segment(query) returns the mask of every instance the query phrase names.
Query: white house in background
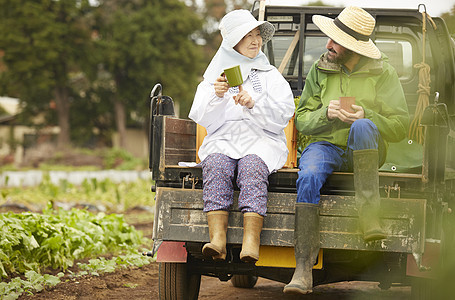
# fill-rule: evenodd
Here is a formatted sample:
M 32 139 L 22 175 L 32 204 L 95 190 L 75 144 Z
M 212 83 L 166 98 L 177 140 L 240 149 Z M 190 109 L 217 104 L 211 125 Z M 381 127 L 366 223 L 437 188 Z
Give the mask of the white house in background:
M 20 106 L 19 108 L 20 102 L 19 104 L 19 99 L 15 98 L 7 97 L 0 97 L 0 104 L 2 107 L 9 115 L 13 116 L 17 115 L 20 111 Z
M 22 125 L 17 122 L 18 116 L 21 112 L 20 100 L 16 98 L 6 97 L 0 97 L 0 160 L 8 155 L 13 156 L 15 164 L 22 164 L 26 148 L 34 147 L 43 143 L 50 142 L 59 132 L 59 126 L 48 126 L 38 130 L 32 127 Z M 148 158 L 148 138 L 143 130 L 139 129 L 127 128 L 127 145 L 126 150 L 133 154 L 135 157 Z M 112 138 L 113 146 L 119 146 L 119 137 L 115 132 Z M 36 116 L 34 123 L 43 123 L 43 120 L 40 120 L 41 116 Z M 12 151 L 11 141 L 14 141 L 14 151 Z M 7 113 L 2 113 L 4 111 Z
M 0 158 L 10 155 L 14 155 L 14 162 L 17 164 L 21 164 L 24 156 L 24 142 L 27 136 L 31 137 L 39 135 L 37 130 L 31 127 L 16 123 L 17 117 L 21 111 L 20 100 L 16 98 L 6 97 L 0 97 Z M 58 134 L 58 127 L 48 127 L 50 128 L 40 129 L 39 134 L 55 135 Z M 12 141 L 14 141 L 14 152 L 12 148 Z

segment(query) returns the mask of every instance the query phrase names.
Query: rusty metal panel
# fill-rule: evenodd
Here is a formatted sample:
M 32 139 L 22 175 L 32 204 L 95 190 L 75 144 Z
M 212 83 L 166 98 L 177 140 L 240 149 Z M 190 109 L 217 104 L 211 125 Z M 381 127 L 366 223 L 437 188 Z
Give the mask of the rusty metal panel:
M 173 149 L 165 148 L 165 157 L 166 165 L 178 165 L 179 162 L 194 162 L 195 160 L 195 150 L 185 150 Z
M 342 249 L 415 253 L 422 253 L 425 230 L 424 226 L 426 199 L 381 199 L 381 218 L 384 228 L 389 236 L 386 240 L 364 243 L 358 224 L 358 215 L 355 203 L 355 198 L 351 196 L 334 196 L 322 195 L 320 205 L 320 231 L 322 248 L 333 249 Z M 161 240 L 208 242 L 209 238 L 206 215 L 203 211 L 202 190 L 195 189 L 157 188 L 157 202 L 159 214 L 158 235 Z M 267 216 L 264 220 L 264 226 L 261 236 L 261 245 L 293 247 L 294 211 L 296 194 L 288 193 L 269 193 Z M 227 237 L 228 243 L 241 244 L 243 235 L 243 221 L 242 214 L 237 208 L 238 191 L 234 195 L 234 203 L 229 216 L 229 224 Z
M 187 253 L 184 242 L 180 242 L 164 241 L 158 249 L 157 253 L 156 262 L 168 262 L 183 263 L 187 262 Z
M 183 119 L 167 116 L 155 116 L 153 119 L 153 129 L 150 150 L 150 168 L 152 172 L 152 178 L 155 180 L 165 180 L 166 176 L 165 172 L 167 166 L 176 165 L 181 161 L 191 162 L 196 160 L 196 145 L 195 141 L 196 129 L 196 125 L 192 120 Z
M 355 204 L 355 198 L 352 196 L 321 196 L 320 222 L 321 242 L 324 248 L 360 250 L 372 250 L 410 253 L 423 251 L 425 230 L 426 206 L 426 199 L 399 199 L 385 198 L 381 199 L 381 210 L 380 214 L 382 225 L 389 237 L 385 240 L 364 243 L 358 220 L 358 213 Z
M 196 124 L 192 120 L 182 119 L 171 117 L 165 117 L 165 124 L 163 128 L 164 143 L 163 148 L 164 156 L 163 163 L 165 166 L 170 165 L 177 165 L 179 161 L 184 161 L 191 162 L 196 160 Z
M 187 119 L 182 119 L 174 117 L 168 116 L 165 117 L 166 121 L 165 130 L 168 133 L 176 133 L 184 135 L 190 135 L 195 136 L 196 132 L 196 124 L 194 121 Z M 195 141 L 194 144 L 195 146 Z

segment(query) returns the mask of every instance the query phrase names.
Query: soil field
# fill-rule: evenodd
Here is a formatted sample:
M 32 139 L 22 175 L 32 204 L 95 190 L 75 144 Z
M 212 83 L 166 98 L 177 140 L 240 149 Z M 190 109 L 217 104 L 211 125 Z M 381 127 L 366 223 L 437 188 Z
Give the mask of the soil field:
M 45 291 L 31 296 L 23 296 L 18 299 L 35 299 L 46 300 L 50 299 L 75 300 L 96 300 L 107 299 L 112 300 L 133 299 L 137 300 L 148 299 L 158 299 L 158 263 L 152 263 L 141 268 L 121 269 L 113 273 L 107 273 L 100 276 L 89 276 L 75 279 L 71 279 Z M 322 299 L 328 300 L 349 299 L 357 300 L 364 299 L 372 300 L 379 299 L 410 300 L 410 287 L 393 287 L 385 291 L 379 289 L 376 282 L 345 282 L 315 287 L 313 294 L 299 297 L 282 294 L 284 284 L 260 278 L 254 288 L 250 289 L 234 288 L 230 282 L 222 282 L 215 278 L 203 276 L 200 289 L 199 299 L 227 300 L 242 299 Z
M 71 278 L 67 275 L 62 279 L 62 283 L 34 295 L 25 295 L 20 297 L 21 300 L 35 299 L 46 300 L 50 299 L 67 300 L 96 300 L 106 299 L 113 300 L 132 299 L 136 300 L 149 299 L 158 299 L 158 273 L 159 267 L 158 263 L 152 262 L 151 264 L 138 268 L 118 269 L 113 273 L 106 273 L 99 276 L 86 276 L 75 278 Z M 376 282 L 346 282 L 317 286 L 312 294 L 300 297 L 286 295 L 281 292 L 285 284 L 261 278 L 253 289 L 234 288 L 230 282 L 222 282 L 217 278 L 202 276 L 199 299 L 227 300 L 242 299 L 321 299 L 329 300 L 348 299 L 358 300 L 363 299 L 373 300 L 380 299 L 406 300 L 411 298 L 410 287 L 393 286 L 388 290 L 381 290 Z M 143 232 L 146 237 L 151 237 L 153 215 L 139 211 L 131 211 L 124 216 L 128 222 Z

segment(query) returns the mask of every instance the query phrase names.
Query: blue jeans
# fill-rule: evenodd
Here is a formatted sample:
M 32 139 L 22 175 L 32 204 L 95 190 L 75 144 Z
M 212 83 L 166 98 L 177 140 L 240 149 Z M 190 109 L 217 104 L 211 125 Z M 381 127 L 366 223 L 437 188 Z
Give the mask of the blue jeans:
M 378 164 L 381 165 L 385 160 L 386 153 L 385 144 L 375 124 L 370 119 L 358 119 L 351 125 L 347 143 L 346 151 L 329 142 L 323 141 L 312 143 L 306 147 L 302 153 L 299 163 L 299 167 L 298 178 L 296 183 L 297 191 L 297 202 L 301 202 L 318 204 L 320 200 L 320 190 L 326 181 L 327 177 L 334 171 L 353 171 L 353 151 L 367 149 L 378 149 L 379 155 L 379 160 Z

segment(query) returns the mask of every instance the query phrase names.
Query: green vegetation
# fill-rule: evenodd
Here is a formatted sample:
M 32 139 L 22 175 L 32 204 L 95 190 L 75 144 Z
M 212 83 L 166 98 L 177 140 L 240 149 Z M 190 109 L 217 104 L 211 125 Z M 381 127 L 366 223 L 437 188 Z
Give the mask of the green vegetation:
M 6 300 L 13 300 L 18 298 L 23 292 L 30 294 L 41 291 L 47 286 L 51 287 L 56 285 L 61 282 L 62 277 L 66 275 L 62 272 L 59 272 L 56 276 L 48 274 L 40 274 L 35 271 L 26 271 L 24 280 L 17 276 L 8 282 L 0 282 L 0 298 Z M 91 259 L 88 264 L 82 263 L 78 263 L 79 269 L 82 270 L 74 274 L 71 270 L 67 270 L 68 277 L 74 279 L 84 275 L 98 276 L 104 273 L 114 272 L 117 268 L 124 268 L 133 266 L 140 267 L 150 263 L 151 259 L 140 254 L 136 253 L 128 253 L 128 254 L 115 257 L 109 260 L 102 257 L 98 259 Z M 127 283 L 123 286 L 134 288 L 138 285 Z
M 32 213 L 24 213 L 20 214 L 10 213 L 0 214 L 0 273 L 2 277 L 6 277 L 10 274 L 23 273 L 30 270 L 39 271 L 47 267 L 65 269 L 73 265 L 74 260 L 85 258 L 107 253 L 118 253 L 126 250 L 137 249 L 142 243 L 142 234 L 126 223 L 122 215 L 114 214 L 107 215 L 103 213 L 93 214 L 87 211 L 74 209 L 70 211 L 60 210 L 56 211 L 49 206 L 42 214 Z
M 25 274 L 25 278 L 24 280 L 19 277 L 15 277 L 8 283 L 4 282 L 0 282 L 0 293 L 1 299 L 8 300 L 13 300 L 18 298 L 21 294 L 25 292 L 29 294 L 43 290 L 47 286 L 53 287 L 60 282 L 60 278 L 65 275 L 61 272 L 55 276 L 48 274 L 42 275 L 34 271 L 27 271 Z
M 80 204 L 85 205 L 103 206 L 108 212 L 122 212 L 134 207 L 141 206 L 154 206 L 154 194 L 149 191 L 153 181 L 142 179 L 132 182 L 124 182 L 116 183 L 108 179 L 101 180 L 93 179 L 83 181 L 82 185 L 77 186 L 64 180 L 57 185 L 50 182 L 49 176 L 45 176 L 42 182 L 38 186 L 26 188 L 20 187 L 2 188 L 0 191 L 0 205 L 6 202 L 20 204 L 39 210 L 44 207 L 50 201 L 55 204 L 62 203 L 68 203 L 72 205 Z
M 97 149 L 77 148 L 73 148 L 62 151 L 57 151 L 50 153 L 46 153 L 45 156 L 24 162 L 20 168 L 10 164 L 0 165 L 0 172 L 5 171 L 22 171 L 31 169 L 35 170 L 50 171 L 90 171 L 110 169 L 121 170 L 144 170 L 148 169 L 148 159 L 136 157 L 125 149 L 115 148 L 101 148 Z
M 117 148 L 112 148 L 107 151 L 103 154 L 104 160 L 104 169 L 131 170 L 135 170 L 139 168 L 142 170 L 146 169 L 146 164 L 145 160 L 142 160 L 134 156 L 130 153 L 123 149 Z
M 449 33 L 453 36 L 455 35 L 455 5 L 453 5 L 448 12 L 443 13 L 441 16 L 444 20 L 445 21 L 448 28 Z
M 15 214 L 11 213 L 0 214 L 0 275 L 4 278 L 19 274 L 25 274 L 25 279 L 16 277 L 7 282 L 0 282 L 0 298 L 5 299 L 15 299 L 25 292 L 31 293 L 42 290 L 46 286 L 56 285 L 65 274 L 60 273 L 55 276 L 47 274 L 40 274 L 44 269 L 48 268 L 65 270 L 73 265 L 75 260 L 94 257 L 105 254 L 114 254 L 127 253 L 108 260 L 104 258 L 90 259 L 88 264 L 78 263 L 78 267 L 81 271 L 76 274 L 69 272 L 71 277 L 87 275 L 97 275 L 107 272 L 113 272 L 117 267 L 134 266 L 142 266 L 150 262 L 150 259 L 139 254 L 138 249 L 145 243 L 149 243 L 143 238 L 141 233 L 126 223 L 122 215 L 114 214 L 107 215 L 103 213 L 93 214 L 87 211 L 74 209 L 70 211 L 60 210 L 53 210 L 50 203 L 42 214 L 32 213 Z
M 133 266 L 140 267 L 146 264 L 150 263 L 150 258 L 137 253 L 130 253 L 128 254 L 115 257 L 109 260 L 102 257 L 97 259 L 91 259 L 88 264 L 78 263 L 78 267 L 82 270 L 77 274 L 74 275 L 76 276 L 91 275 L 98 276 L 103 273 L 114 272 L 117 268 L 122 267 L 126 267 Z
M 135 1 L 113 0 L 101 0 L 97 1 L 79 0 L 52 1 L 46 0 L 18 0 L 14 1 L 0 0 L 0 33 L 0 93 L 21 99 L 24 104 L 19 122 L 38 127 L 59 125 L 58 146 L 65 148 L 70 144 L 82 146 L 89 144 L 109 146 L 114 130 L 120 135 L 119 144 L 124 147 L 127 126 L 141 128 L 146 122 L 148 111 L 147 98 L 154 84 L 161 82 L 167 94 L 172 96 L 180 105 L 182 115 L 187 115 L 196 86 L 203 69 L 201 47 L 196 44 L 193 35 L 202 28 L 202 18 L 181 0 L 139 0 Z M 37 114 L 45 118 L 34 124 Z

